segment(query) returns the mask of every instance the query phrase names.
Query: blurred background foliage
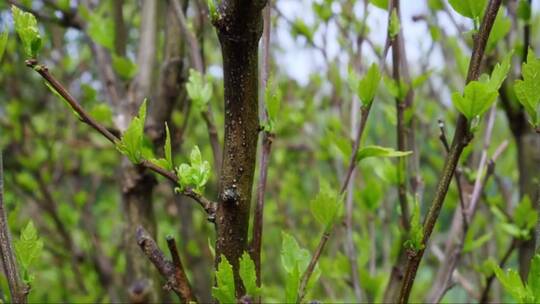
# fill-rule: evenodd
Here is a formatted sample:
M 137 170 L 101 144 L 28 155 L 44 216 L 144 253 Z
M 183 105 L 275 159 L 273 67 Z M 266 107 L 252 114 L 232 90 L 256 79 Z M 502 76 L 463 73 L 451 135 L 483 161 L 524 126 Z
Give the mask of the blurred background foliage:
M 4 150 L 5 195 L 11 231 L 16 239 L 29 221 L 33 222 L 45 247 L 32 266 L 33 280 L 29 300 L 33 302 L 106 302 L 125 298 L 126 264 L 123 241 L 125 215 L 121 207 L 118 171 L 122 156 L 102 137 L 80 121 L 46 86 L 41 78 L 26 67 L 24 51 L 13 30 L 10 8 L 11 3 L 36 13 L 44 45 L 39 58 L 101 124 L 113 127 L 114 114 L 94 61 L 96 54 L 91 41 L 113 50 L 115 41 L 114 20 L 111 11 L 114 0 L 21 0 L 0 2 L 0 29 L 10 33 L 0 72 L 0 146 Z M 320 179 L 337 189 L 346 171 L 359 109 L 354 83 L 372 62 L 381 62 L 386 25 L 384 1 L 322 0 L 304 1 L 272 0 L 271 90 L 281 91 L 281 108 L 273 130 L 276 135 L 272 148 L 267 185 L 262 262 L 263 299 L 269 302 L 282 302 L 286 276 L 280 260 L 283 231 L 293 236 L 301 246 L 313 253 L 323 229 L 310 212 L 309 203 L 317 194 Z M 421 214 L 425 214 L 447 154 L 439 138 L 439 120 L 443 121 L 450 139 L 458 113 L 450 101 L 450 93 L 462 90 L 477 22 L 459 16 L 446 1 L 431 0 L 408 9 L 409 1 L 402 1 L 406 48 L 411 59 L 407 62 L 414 84 L 414 106 L 405 116 L 415 120 L 415 153 L 419 166 L 419 201 Z M 490 156 L 505 140 L 510 143 L 496 162 L 495 173 L 485 186 L 479 209 L 465 238 L 464 251 L 458 269 L 465 281 L 458 281 L 443 298 L 442 302 L 475 302 L 486 278 L 493 273 L 487 261 L 499 262 L 516 235 L 506 225 L 515 222 L 515 209 L 520 201 L 517 149 L 503 108 L 497 110 L 493 133 L 487 152 Z M 360 164 L 354 179 L 353 238 L 363 300 L 380 301 L 401 242 L 400 212 L 397 195 L 397 160 L 373 158 Z M 201 300 L 209 301 L 212 282 L 214 232 L 201 210 L 188 199 L 175 195 L 170 184 L 159 176 L 153 202 L 160 248 L 166 248 L 165 235 L 176 236 L 187 271 Z M 307 298 L 330 302 L 357 302 L 351 283 L 351 262 L 344 248 L 346 228 L 339 222 L 319 263 L 320 273 Z M 208 18 L 205 1 L 186 1 L 187 18 L 201 44 L 204 63 L 212 89 L 210 103 L 220 139 L 223 140 L 223 85 L 221 61 L 217 38 Z M 205 121 L 184 91 L 170 114 L 170 125 L 175 163 L 188 162 L 190 150 L 196 144 L 213 169 L 214 161 Z M 522 28 L 530 21 L 532 50 L 539 49 L 540 16 L 534 8 L 528 22 L 518 16 L 520 1 L 504 1 L 500 23 L 495 26 L 486 54 L 486 72 L 511 50 L 520 55 L 523 48 Z M 417 276 L 411 300 L 423 300 L 441 263 L 432 248 L 443 248 L 460 198 L 454 182 L 450 189 L 425 258 Z M 379 86 L 362 145 L 396 146 L 396 110 L 394 98 L 386 85 Z M 123 1 L 123 18 L 127 30 L 125 55 L 113 55 L 113 69 L 126 86 L 137 73 L 136 57 L 141 17 L 141 1 Z M 485 128 L 481 121 L 474 139 L 460 160 L 464 191 L 469 194 L 475 181 Z M 164 60 L 165 18 L 158 19 L 157 54 L 153 72 L 156 86 Z M 212 173 L 204 193 L 209 197 L 217 197 L 218 174 Z M 497 301 L 511 300 L 496 282 L 491 295 Z M 189 75 L 187 57 L 182 59 L 182 92 Z M 519 59 L 517 54 L 508 79 L 520 78 Z M 515 250 L 505 266 L 518 269 L 518 256 Z M 158 16 L 165 15 L 166 1 L 158 1 Z M 6 280 L 1 276 L 4 302 L 8 300 Z M 83 32 L 75 26 L 79 17 L 87 25 Z M 519 107 L 516 99 L 509 89 L 511 107 Z M 408 37 L 422 35 L 422 47 Z M 155 279 L 155 289 L 161 290 L 162 281 Z M 149 99 L 150 104 L 157 93 L 155 86 Z M 422 30 L 412 35 L 408 26 Z M 300 62 L 291 67 L 287 62 L 296 59 Z M 379 24 L 372 19 L 383 15 Z

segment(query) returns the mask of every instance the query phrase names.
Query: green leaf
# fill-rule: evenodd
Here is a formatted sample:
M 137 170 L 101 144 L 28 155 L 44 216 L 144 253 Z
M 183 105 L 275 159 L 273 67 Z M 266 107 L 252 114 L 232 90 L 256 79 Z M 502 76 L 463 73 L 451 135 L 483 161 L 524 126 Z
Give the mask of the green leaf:
M 35 260 L 40 257 L 43 247 L 43 241 L 39 237 L 35 228 L 31 220 L 22 231 L 19 240 L 16 240 L 14 246 L 18 261 L 22 268 L 24 280 L 29 284 L 33 279 L 33 275 L 30 274 L 29 271 Z
M 424 249 L 423 238 L 424 233 L 423 226 L 421 220 L 421 216 L 419 204 L 416 198 L 413 201 L 413 207 L 412 214 L 410 222 L 411 227 L 409 232 L 408 239 L 404 243 L 405 248 L 414 251 L 418 251 Z
M 471 81 L 466 85 L 463 96 L 456 92 L 452 94 L 452 100 L 457 109 L 469 120 L 471 120 L 477 116 L 482 115 L 493 103 L 498 95 L 498 92 L 491 89 L 491 85 L 489 84 L 477 81 Z
M 206 109 L 207 105 L 211 98 L 213 93 L 211 84 L 209 80 L 204 78 L 201 73 L 193 69 L 190 69 L 190 74 L 186 88 L 188 95 L 193 102 L 196 108 L 200 112 Z
M 532 259 L 527 281 L 528 282 L 528 286 L 532 292 L 534 298 L 536 302 L 540 301 L 540 255 L 536 254 Z
M 166 137 L 164 147 L 165 160 L 166 158 L 168 165 L 168 170 L 172 170 L 174 168 L 172 156 L 171 137 L 169 128 L 167 122 L 165 122 Z
M 517 98 L 531 118 L 531 123 L 536 127 L 540 126 L 540 59 L 534 57 L 534 52 L 530 49 L 528 53 L 527 62 L 522 64 L 522 72 L 523 80 L 517 80 L 515 83 L 514 88 Z
M 490 266 L 503 287 L 516 301 L 524 303 L 529 303 L 534 302 L 532 292 L 525 287 L 517 271 L 510 269 L 506 272 L 505 272 L 496 264 L 493 261 Z
M 106 104 L 104 103 L 100 103 L 95 105 L 94 105 L 90 111 L 90 115 L 96 120 L 99 122 L 106 124 L 110 124 L 112 121 L 112 111 L 110 107 Z
M 538 214 L 532 205 L 531 201 L 528 196 L 524 196 L 521 201 L 515 209 L 514 211 L 514 215 L 513 219 L 515 223 L 519 228 L 527 230 L 533 229 L 536 225 L 538 218 Z
M 356 160 L 358 162 L 366 158 L 371 157 L 401 157 L 406 156 L 412 154 L 412 151 L 397 151 L 391 148 L 382 147 L 380 146 L 373 145 L 371 146 L 367 146 L 360 149 L 357 155 Z
M 487 0 L 449 0 L 450 4 L 455 11 L 461 15 L 473 19 L 478 19 L 482 16 L 484 9 L 486 6 Z
M 300 247 L 294 237 L 282 231 L 281 263 L 287 274 L 285 292 L 285 303 L 295 303 L 298 295 L 298 289 L 302 273 L 304 272 L 310 262 L 311 256 L 307 250 Z
M 2 58 L 5 51 L 6 45 L 7 45 L 8 37 L 8 31 L 5 31 L 0 33 L 0 62 Z
M 517 10 L 517 14 L 518 18 L 528 23 L 531 17 L 531 7 L 530 3 L 526 0 L 520 0 L 518 6 Z
M 86 31 L 92 40 L 104 47 L 112 51 L 114 48 L 115 35 L 114 24 L 112 18 L 108 18 L 104 17 L 97 13 L 89 13 L 88 20 L 87 30 Z
M 215 21 L 219 19 L 220 18 L 219 13 L 217 10 L 216 4 L 215 4 L 214 0 L 206 0 L 209 13 L 210 16 L 212 21 Z
M 210 165 L 208 161 L 203 161 L 199 148 L 196 145 L 192 150 L 190 156 L 190 160 L 191 164 L 184 163 L 176 168 L 176 172 L 179 179 L 179 186 L 178 190 L 182 190 L 188 187 L 192 187 L 195 192 L 201 193 L 210 176 Z
M 358 96 L 364 106 L 370 105 L 373 101 L 379 85 L 381 79 L 381 75 L 377 64 L 373 63 L 368 70 L 365 75 L 359 83 L 358 88 Z
M 436 11 L 442 10 L 444 9 L 444 5 L 442 1 L 443 0 L 428 0 L 428 6 L 431 10 Z
M 370 0 L 370 3 L 379 8 L 384 9 L 382 10 L 387 10 L 388 8 L 388 0 Z
M 255 265 L 249 254 L 246 252 L 244 252 L 240 260 L 239 270 L 239 274 L 241 278 L 245 288 L 246 294 L 251 296 L 252 298 L 258 296 L 261 292 L 261 288 L 257 287 L 256 280 L 256 274 Z
M 495 20 L 488 38 L 487 47 L 488 51 L 493 50 L 498 42 L 505 37 L 506 37 L 511 28 L 512 23 L 510 19 L 506 16 L 504 14 L 503 10 L 499 10 L 499 11 Z
M 390 36 L 392 39 L 398 35 L 400 30 L 400 22 L 399 18 L 397 14 L 397 10 L 394 8 L 392 11 L 392 12 L 389 25 L 389 29 L 388 29 Z
M 144 129 L 146 114 L 146 104 L 147 100 L 145 99 L 141 105 L 139 109 L 139 113 L 138 117 L 134 117 L 126 130 L 123 134 L 121 139 L 116 146 L 119 151 L 127 157 L 132 163 L 137 164 L 141 163 L 143 160 L 145 146 L 144 141 Z
M 133 62 L 127 58 L 113 54 L 112 57 L 112 64 L 114 69 L 123 79 L 128 80 L 132 79 L 136 74 L 138 70 L 138 65 Z
M 492 91 L 497 91 L 499 89 L 506 78 L 508 73 L 510 69 L 513 52 L 509 52 L 504 58 L 502 62 L 497 64 L 493 70 L 489 79 L 487 83 Z
M 14 21 L 16 31 L 22 41 L 23 45 L 26 55 L 32 58 L 36 58 L 39 51 L 42 45 L 42 41 L 37 24 L 37 21 L 33 14 L 23 11 L 18 8 L 14 5 L 12 5 L 12 13 Z
M 222 255 L 221 260 L 215 273 L 217 286 L 212 288 L 212 296 L 216 299 L 221 303 L 236 303 L 235 289 L 235 285 L 232 266 L 228 261 L 224 255 Z
M 467 239 L 465 244 L 464 245 L 463 249 L 463 253 L 467 253 L 479 248 L 492 239 L 493 236 L 491 232 L 489 232 L 480 237 L 476 239 L 470 239 L 472 240 Z
M 338 192 L 329 185 L 325 180 L 321 179 L 319 192 L 315 198 L 310 201 L 310 209 L 313 215 L 318 222 L 324 226 L 326 231 L 327 231 L 332 227 L 336 220 L 341 215 L 342 207 L 342 201 L 340 196 Z

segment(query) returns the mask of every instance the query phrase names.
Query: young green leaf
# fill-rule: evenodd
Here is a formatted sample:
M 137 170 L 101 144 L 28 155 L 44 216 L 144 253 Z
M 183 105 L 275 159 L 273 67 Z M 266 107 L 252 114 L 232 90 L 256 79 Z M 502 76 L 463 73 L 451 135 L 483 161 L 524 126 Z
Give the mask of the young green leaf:
M 273 89 L 269 81 L 265 90 L 265 97 L 266 107 L 268 115 L 268 120 L 264 126 L 265 130 L 269 132 L 273 132 L 275 124 L 277 120 L 279 111 L 281 106 L 282 97 L 282 93 L 279 88 Z
M 378 65 L 373 63 L 367 71 L 365 76 L 360 81 L 358 85 L 358 96 L 364 106 L 370 105 L 373 101 L 379 85 L 381 78 Z
M 517 14 L 518 18 L 528 23 L 531 17 L 531 6 L 528 0 L 519 0 L 519 2 L 517 10 Z
M 209 13 L 210 17 L 213 22 L 219 19 L 220 18 L 219 13 L 217 10 L 216 4 L 215 4 L 214 0 L 206 0 Z
M 28 56 L 32 58 L 36 58 L 38 53 L 41 48 L 42 44 L 42 40 L 38 28 L 36 19 L 33 14 L 23 11 L 18 8 L 14 5 L 12 5 L 12 13 L 14 21 L 16 31 L 22 41 L 25 52 Z
M 511 65 L 511 61 L 513 52 L 509 52 L 504 58 L 502 62 L 498 63 L 493 70 L 489 79 L 487 83 L 492 91 L 497 91 L 499 89 L 506 78 Z
M 325 180 L 321 179 L 319 192 L 315 198 L 310 201 L 310 208 L 313 215 L 317 221 L 325 227 L 325 230 L 329 230 L 335 222 L 337 218 L 341 215 L 342 207 L 341 197 L 337 191 L 331 187 Z
M 212 96 L 212 87 L 210 82 L 199 72 L 193 69 L 190 69 L 188 83 L 186 83 L 186 88 L 188 95 L 193 102 L 198 111 L 200 112 L 206 109 L 207 105 L 210 100 Z
M 145 146 L 144 143 L 144 129 L 146 114 L 146 99 L 145 99 L 139 109 L 138 117 L 134 117 L 126 130 L 123 134 L 121 139 L 116 146 L 119 151 L 127 157 L 132 163 L 137 164 L 141 163 L 143 160 Z
M 457 109 L 469 120 L 471 120 L 477 116 L 482 115 L 493 103 L 498 95 L 498 92 L 491 89 L 491 85 L 489 84 L 477 81 L 471 81 L 466 85 L 463 96 L 459 92 L 452 93 L 452 100 Z
M 111 17 L 108 18 L 104 17 L 97 13 L 89 13 L 87 30 L 86 31 L 92 40 L 104 47 L 110 50 L 114 50 L 114 44 L 115 38 L 114 23 Z
M 511 28 L 512 23 L 510 19 L 504 14 L 503 10 L 499 10 L 498 14 L 495 20 L 487 42 L 487 50 L 489 51 L 493 50 L 498 42 L 505 37 L 506 37 Z
M 366 158 L 371 157 L 401 157 L 406 156 L 412 154 L 412 151 L 397 151 L 391 148 L 384 147 L 373 145 L 371 146 L 367 146 L 360 149 L 357 155 L 356 160 L 358 162 Z
M 408 237 L 404 244 L 405 248 L 414 251 L 422 250 L 424 248 L 423 239 L 423 233 L 424 235 L 423 226 L 421 220 L 420 208 L 417 200 L 415 198 L 413 201 L 413 207 L 412 214 L 410 222 L 411 226 Z
M 449 0 L 450 4 L 455 11 L 461 15 L 473 19 L 479 19 L 482 15 L 487 3 L 487 0 Z
M 0 62 L 2 58 L 7 44 L 8 38 L 8 31 L 5 31 L 0 33 Z
M 222 255 L 221 260 L 219 264 L 215 273 L 216 281 L 216 287 L 212 287 L 212 296 L 216 299 L 221 303 L 236 303 L 235 289 L 235 285 L 232 266 L 228 261 L 224 255 Z
M 239 274 L 241 278 L 245 288 L 246 294 L 252 297 L 252 298 L 260 295 L 261 289 L 260 287 L 257 287 L 256 280 L 256 276 L 255 265 L 249 254 L 246 252 L 244 252 L 240 260 L 239 270 Z
M 400 29 L 400 22 L 399 18 L 397 14 L 397 10 L 394 8 L 392 11 L 392 12 L 389 25 L 389 29 L 388 29 L 390 36 L 392 39 L 396 37 L 399 33 Z
M 112 57 L 112 64 L 114 69 L 123 79 L 128 80 L 132 79 L 136 74 L 138 70 L 138 65 L 133 62 L 127 58 L 113 54 Z
M 170 133 L 167 122 L 165 122 L 165 126 L 166 136 L 164 146 L 164 154 L 165 158 L 161 158 L 159 159 L 153 158 L 149 160 L 158 166 L 167 170 L 173 170 L 174 168 L 172 157 L 172 153 L 171 142 Z
M 35 228 L 31 220 L 22 231 L 19 240 L 16 240 L 14 245 L 19 264 L 20 264 L 23 271 L 23 278 L 26 283 L 30 283 L 33 279 L 33 275 L 30 274 L 29 271 L 34 262 L 41 254 L 43 247 L 43 241 L 39 237 Z
M 510 269 L 505 273 L 496 263 L 492 262 L 490 265 L 493 271 L 503 287 L 516 301 L 523 303 L 535 303 L 533 293 L 530 289 L 525 286 L 520 277 L 517 271 Z
M 527 60 L 527 62 L 522 64 L 522 72 L 523 80 L 517 80 L 515 83 L 514 88 L 517 98 L 531 118 L 531 123 L 536 127 L 540 127 L 540 58 L 535 58 L 533 51 L 529 49 Z
M 210 165 L 208 161 L 203 161 L 199 148 L 196 145 L 192 150 L 190 156 L 190 160 L 191 164 L 184 163 L 176 168 L 176 172 L 179 179 L 179 187 L 177 190 L 182 190 L 188 187 L 192 187 L 195 192 L 201 193 L 204 187 L 210 176 Z
M 370 0 L 370 3 L 379 8 L 384 9 L 382 10 L 387 10 L 388 8 L 388 0 Z
M 301 275 L 307 267 L 311 258 L 310 254 L 307 250 L 300 247 L 294 237 L 282 231 L 281 263 L 287 274 L 286 283 L 286 295 L 285 303 L 291 303 L 296 302 L 298 294 L 298 289 L 301 277 Z
M 532 295 L 536 302 L 540 301 L 540 255 L 536 254 L 532 259 L 527 281 L 528 286 L 532 292 L 533 295 Z
M 530 230 L 535 227 L 538 220 L 538 214 L 532 205 L 531 201 L 528 196 L 524 196 L 520 203 L 514 210 L 514 215 L 513 219 L 515 224 L 520 228 L 526 230 Z

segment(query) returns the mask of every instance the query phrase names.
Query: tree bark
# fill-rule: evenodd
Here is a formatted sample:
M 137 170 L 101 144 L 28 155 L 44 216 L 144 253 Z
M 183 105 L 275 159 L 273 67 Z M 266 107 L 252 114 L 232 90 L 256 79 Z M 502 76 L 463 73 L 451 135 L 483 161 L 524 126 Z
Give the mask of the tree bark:
M 220 261 L 222 254 L 232 265 L 234 270 L 237 296 L 243 296 L 244 288 L 238 274 L 239 259 L 247 247 L 247 243 L 252 188 L 254 175 L 259 128 L 258 103 L 258 43 L 263 30 L 262 10 L 266 1 L 259 1 L 223 0 L 220 5 L 218 11 L 219 16 L 213 20 L 217 30 L 222 52 L 224 76 L 225 128 L 224 139 L 223 162 L 220 178 L 219 202 L 216 217 L 216 264 Z

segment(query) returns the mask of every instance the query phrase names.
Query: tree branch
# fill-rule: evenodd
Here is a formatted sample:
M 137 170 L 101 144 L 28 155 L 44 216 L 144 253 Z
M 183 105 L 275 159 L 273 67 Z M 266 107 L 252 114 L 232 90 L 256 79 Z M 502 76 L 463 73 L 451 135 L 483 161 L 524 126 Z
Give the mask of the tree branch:
M 41 75 L 53 88 L 53 89 L 63 97 L 74 111 L 78 114 L 81 120 L 99 132 L 112 143 L 116 145 L 120 138 L 110 132 L 102 125 L 90 116 L 90 114 L 83 109 L 79 103 L 65 88 L 52 74 L 50 74 L 46 66 L 38 64 L 37 60 L 33 59 L 30 59 L 26 61 L 27 66 L 31 67 Z M 208 218 L 211 222 L 215 219 L 216 203 L 207 199 L 200 194 L 196 193 L 193 189 L 187 187 L 180 193 L 193 199 L 200 204 L 208 214 Z M 162 168 L 147 160 L 143 160 L 139 165 L 156 173 L 162 176 L 176 184 L 178 184 L 178 178 L 175 173 Z
M 136 237 L 137 243 L 143 252 L 154 265 L 159 272 L 166 280 L 165 289 L 174 291 L 179 297 L 183 303 L 195 302 L 197 301 L 191 289 L 191 286 L 186 275 L 178 253 L 174 239 L 171 236 L 167 237 L 167 242 L 172 258 L 172 262 L 168 260 L 150 235 L 142 226 L 138 226 L 136 230 Z
M 407 303 L 416 275 L 419 265 L 421 261 L 427 244 L 437 220 L 459 159 L 464 148 L 468 143 L 472 136 L 469 131 L 469 125 L 467 119 L 460 113 L 457 123 L 456 129 L 450 151 L 447 156 L 441 177 L 438 183 L 436 193 L 424 222 L 424 235 L 422 241 L 424 248 L 417 251 L 408 261 L 404 278 L 399 298 L 399 303 Z M 466 83 L 475 80 L 479 77 L 481 64 L 488 38 L 492 27 L 501 4 L 502 0 L 490 0 L 480 28 L 475 38 L 473 51 L 470 63 Z
M 7 218 L 7 211 L 4 203 L 3 188 L 3 168 L 2 151 L 0 151 L 0 255 L 2 263 L 2 268 L 6 277 L 10 292 L 10 302 L 23 304 L 27 302 L 27 295 L 29 291 L 29 288 L 22 280 L 19 273 L 11 236 L 9 229 Z

